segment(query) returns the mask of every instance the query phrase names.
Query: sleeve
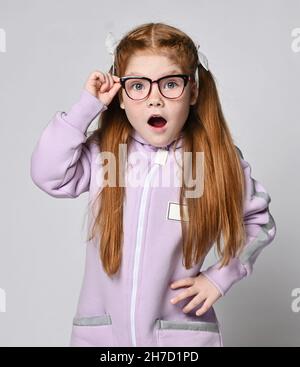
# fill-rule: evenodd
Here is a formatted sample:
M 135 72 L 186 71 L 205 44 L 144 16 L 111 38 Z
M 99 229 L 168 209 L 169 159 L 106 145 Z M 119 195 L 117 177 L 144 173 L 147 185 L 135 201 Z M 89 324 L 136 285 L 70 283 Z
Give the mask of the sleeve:
M 272 216 L 269 210 L 269 204 L 271 199 L 265 188 L 256 180 L 251 175 L 251 168 L 248 162 L 244 160 L 241 151 L 236 147 L 241 157 L 241 161 L 244 172 L 246 185 L 245 190 L 244 220 L 246 235 L 246 242 L 242 251 L 238 257 L 233 257 L 227 265 L 219 269 L 220 261 L 217 262 L 203 271 L 200 272 L 209 279 L 220 291 L 222 295 L 226 294 L 233 284 L 248 276 L 252 273 L 253 266 L 258 256 L 263 249 L 265 247 L 273 241 L 276 233 L 276 225 Z
M 91 173 L 91 154 L 86 142 L 87 139 L 86 132 L 90 124 L 98 114 L 109 108 L 85 89 L 83 89 L 79 99 L 71 108 L 68 113 L 57 111 L 43 131 L 32 153 L 31 158 L 30 174 L 33 181 L 39 188 L 54 197 L 63 198 L 74 198 L 78 196 L 82 193 L 89 190 L 89 186 Z

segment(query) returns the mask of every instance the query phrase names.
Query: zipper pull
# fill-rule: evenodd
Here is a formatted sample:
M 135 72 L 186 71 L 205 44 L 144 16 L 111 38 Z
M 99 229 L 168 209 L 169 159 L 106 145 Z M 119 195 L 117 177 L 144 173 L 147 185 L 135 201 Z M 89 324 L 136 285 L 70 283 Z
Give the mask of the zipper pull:
M 164 148 L 159 148 L 156 153 L 154 163 L 156 164 L 165 165 L 168 155 L 168 150 Z

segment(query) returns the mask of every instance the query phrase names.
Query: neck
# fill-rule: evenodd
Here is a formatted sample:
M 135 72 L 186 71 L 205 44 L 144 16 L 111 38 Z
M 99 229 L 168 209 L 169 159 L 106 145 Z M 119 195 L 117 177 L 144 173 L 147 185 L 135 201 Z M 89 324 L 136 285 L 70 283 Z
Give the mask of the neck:
M 184 134 L 181 132 L 178 137 L 173 139 L 170 143 L 166 145 L 161 147 L 157 147 L 151 144 L 147 141 L 134 129 L 131 130 L 130 136 L 140 143 L 140 144 L 148 146 L 156 150 L 160 148 L 165 148 L 169 149 L 175 142 L 177 139 L 176 149 L 182 146 L 182 139 Z

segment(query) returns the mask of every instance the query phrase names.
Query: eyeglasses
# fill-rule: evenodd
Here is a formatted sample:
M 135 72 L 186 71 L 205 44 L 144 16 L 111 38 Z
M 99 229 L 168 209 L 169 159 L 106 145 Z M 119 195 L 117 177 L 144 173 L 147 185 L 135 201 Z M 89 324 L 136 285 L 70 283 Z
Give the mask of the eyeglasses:
M 161 94 L 165 97 L 169 99 L 173 99 L 177 98 L 181 96 L 189 80 L 191 80 L 191 76 L 184 74 L 177 74 L 175 75 L 171 75 L 165 76 L 153 81 L 149 78 L 145 77 L 133 76 L 126 76 L 120 78 L 120 82 L 126 93 L 128 97 L 134 100 L 141 100 L 148 97 L 151 92 L 153 83 L 158 83 L 158 87 Z

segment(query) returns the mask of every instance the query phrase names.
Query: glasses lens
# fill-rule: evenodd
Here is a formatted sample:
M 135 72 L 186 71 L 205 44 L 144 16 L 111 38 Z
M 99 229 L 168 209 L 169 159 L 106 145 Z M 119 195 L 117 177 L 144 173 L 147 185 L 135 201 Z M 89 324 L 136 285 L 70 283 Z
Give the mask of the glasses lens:
M 148 80 L 135 78 L 137 79 L 130 79 L 126 80 L 125 85 L 126 90 L 129 96 L 134 99 L 142 99 L 146 97 L 149 91 L 150 87 L 150 83 Z
M 170 98 L 174 98 L 178 97 L 182 94 L 184 87 L 184 79 L 180 77 L 174 77 L 170 76 L 172 77 L 167 77 L 162 79 L 160 82 L 160 88 L 161 92 L 165 97 Z

